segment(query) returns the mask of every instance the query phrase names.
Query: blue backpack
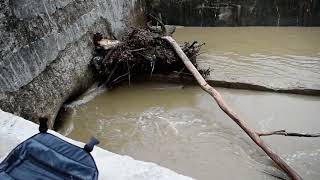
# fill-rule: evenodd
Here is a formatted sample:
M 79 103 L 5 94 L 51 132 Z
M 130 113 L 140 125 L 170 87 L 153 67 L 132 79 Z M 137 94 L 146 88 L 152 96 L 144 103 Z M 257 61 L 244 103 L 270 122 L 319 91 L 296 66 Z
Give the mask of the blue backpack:
M 98 180 L 98 170 L 94 160 L 90 153 L 95 145 L 99 143 L 94 137 L 91 141 L 82 148 L 69 143 L 51 134 L 47 133 L 48 128 L 47 125 L 47 119 L 41 117 L 40 122 L 39 133 L 33 136 L 20 144 L 13 150 L 9 154 L 4 161 L 0 163 L 0 180 Z

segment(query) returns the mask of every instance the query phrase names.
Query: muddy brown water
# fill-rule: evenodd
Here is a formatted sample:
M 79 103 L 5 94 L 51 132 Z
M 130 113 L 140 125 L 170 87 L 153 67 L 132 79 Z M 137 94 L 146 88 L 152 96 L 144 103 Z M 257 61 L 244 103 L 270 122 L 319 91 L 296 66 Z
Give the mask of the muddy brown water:
M 96 89 L 67 106 L 68 111 L 64 115 L 64 124 L 59 131 L 76 140 L 86 141 L 92 136 L 98 137 L 101 142 L 100 146 L 116 153 L 131 156 L 138 160 L 151 161 L 197 179 L 201 180 L 224 179 L 277 179 L 267 174 L 283 175 L 257 147 L 217 106 L 207 94 L 197 87 L 180 84 L 156 83 L 144 83 L 121 87 L 111 91 Z M 306 62 L 310 57 L 319 58 L 319 35 L 319 29 L 306 28 L 304 33 L 302 28 L 287 28 L 279 36 L 277 28 L 258 28 L 254 31 L 241 29 L 241 36 L 230 33 L 236 29 L 225 28 L 184 28 L 178 30 L 176 36 L 177 40 L 207 40 L 206 54 L 200 58 L 212 66 L 211 58 L 205 59 L 209 56 L 221 56 L 240 62 L 242 56 L 247 56 L 253 53 L 259 53 L 271 57 L 276 56 L 283 57 L 289 54 Z M 290 131 L 315 133 L 320 132 L 320 97 L 240 90 L 218 88 L 229 104 L 241 116 L 247 120 L 250 126 L 263 131 L 283 129 Z M 264 138 L 271 147 L 306 179 L 320 179 L 320 138 L 301 138 L 273 136 Z M 285 41 L 287 35 L 291 36 L 286 43 L 272 43 L 278 39 L 283 39 L 279 42 Z M 310 84 L 318 79 L 310 71 Z M 230 49 L 229 43 L 237 45 L 238 48 Z M 264 36 L 265 43 L 255 39 Z M 267 58 L 249 61 L 269 61 Z M 287 69 L 293 72 L 289 64 Z M 242 44 L 245 39 L 249 44 Z M 275 62 L 282 59 L 274 58 Z M 258 68 L 251 66 L 253 71 Z M 283 80 L 278 78 L 273 81 Z
M 175 34 L 175 38 L 181 43 L 195 40 L 206 43 L 202 50 L 202 55 L 198 58 L 201 66 L 212 68 L 210 79 L 222 81 L 248 83 L 275 89 L 315 89 L 320 90 L 320 27 L 221 27 L 209 28 L 188 27 L 186 28 L 178 28 Z

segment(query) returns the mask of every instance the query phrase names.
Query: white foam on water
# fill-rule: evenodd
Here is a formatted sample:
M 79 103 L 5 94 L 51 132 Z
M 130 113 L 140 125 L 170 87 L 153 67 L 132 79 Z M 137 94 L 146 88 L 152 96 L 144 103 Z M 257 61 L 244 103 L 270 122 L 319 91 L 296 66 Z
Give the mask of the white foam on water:
M 97 96 L 103 93 L 107 90 L 104 86 L 97 87 L 97 85 L 95 84 L 85 93 L 79 98 L 71 103 L 69 104 L 64 105 L 64 107 L 69 108 L 74 108 L 87 103 L 93 99 Z

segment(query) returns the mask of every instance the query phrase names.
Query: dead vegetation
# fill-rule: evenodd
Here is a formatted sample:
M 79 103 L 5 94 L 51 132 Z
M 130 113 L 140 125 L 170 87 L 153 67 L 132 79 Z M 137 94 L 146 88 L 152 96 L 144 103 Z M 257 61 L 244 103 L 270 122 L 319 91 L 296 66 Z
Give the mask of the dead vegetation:
M 123 41 L 109 40 L 104 38 L 101 34 L 97 34 L 94 36 L 94 40 L 96 47 L 96 53 L 91 63 L 100 78 L 102 84 L 110 88 L 115 86 L 120 83 L 126 81 L 130 84 L 133 78 L 140 76 L 151 76 L 154 74 L 158 74 L 169 75 L 173 73 L 177 73 L 181 76 L 192 76 L 169 44 L 161 38 L 164 33 L 162 31 L 156 32 L 148 29 L 133 29 L 125 36 Z M 196 60 L 202 45 L 196 42 L 191 43 L 185 43 L 182 47 L 183 51 L 188 57 L 192 63 L 203 76 L 207 76 L 211 70 L 203 70 L 199 69 Z

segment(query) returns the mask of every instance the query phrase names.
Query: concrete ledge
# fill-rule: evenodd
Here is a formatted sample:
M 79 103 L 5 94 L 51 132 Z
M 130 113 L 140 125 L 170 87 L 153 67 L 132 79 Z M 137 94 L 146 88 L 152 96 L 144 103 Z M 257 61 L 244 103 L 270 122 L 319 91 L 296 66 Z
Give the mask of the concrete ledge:
M 192 180 L 192 178 L 181 175 L 174 172 L 168 169 L 153 163 L 144 162 L 135 160 L 131 157 L 119 155 L 108 151 L 96 146 L 92 153 L 97 165 L 99 172 L 99 179 L 104 180 L 164 180 Z M 20 143 L 38 132 L 38 125 L 17 116 L 5 112 L 0 109 L 0 142 L 5 145 L 0 146 L 0 158 L 1 160 L 14 148 Z M 49 132 L 67 141 L 80 147 L 84 147 L 84 143 L 72 140 L 59 134 L 55 132 L 50 130 Z

